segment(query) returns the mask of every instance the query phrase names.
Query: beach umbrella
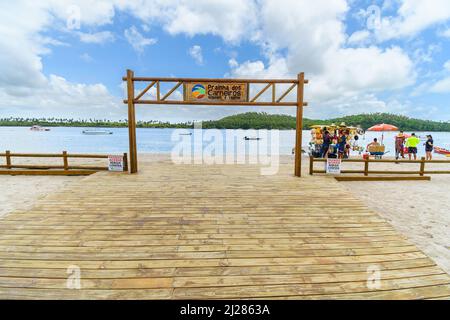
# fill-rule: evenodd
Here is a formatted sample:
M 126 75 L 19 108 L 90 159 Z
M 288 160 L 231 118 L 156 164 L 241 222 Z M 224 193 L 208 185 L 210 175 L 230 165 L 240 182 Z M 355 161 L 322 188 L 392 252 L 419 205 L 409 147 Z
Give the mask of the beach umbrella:
M 389 131 L 397 131 L 399 130 L 396 126 L 388 124 L 384 124 L 383 122 L 383 124 L 379 124 L 372 127 L 367 130 L 367 131 L 382 132 L 383 132 L 382 137 L 382 143 L 381 141 L 382 145 L 384 141 L 384 132 Z
M 381 132 L 392 131 L 397 131 L 399 130 L 396 126 L 388 124 L 384 124 L 378 124 L 366 130 L 369 131 Z

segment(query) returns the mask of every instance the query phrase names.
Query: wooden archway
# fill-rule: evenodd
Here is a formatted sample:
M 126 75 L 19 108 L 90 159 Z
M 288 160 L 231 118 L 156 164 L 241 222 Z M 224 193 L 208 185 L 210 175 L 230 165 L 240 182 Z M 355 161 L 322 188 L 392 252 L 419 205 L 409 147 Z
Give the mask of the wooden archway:
M 128 105 L 128 121 L 129 135 L 130 173 L 137 173 L 138 169 L 137 158 L 136 131 L 135 104 L 172 105 L 204 105 L 227 106 L 292 106 L 297 108 L 296 119 L 295 169 L 295 176 L 301 177 L 302 130 L 303 122 L 303 107 L 308 105 L 304 100 L 304 85 L 309 82 L 305 78 L 304 73 L 299 73 L 297 79 L 225 79 L 193 78 L 167 78 L 135 77 L 133 70 L 127 70 L 127 75 L 122 80 L 127 82 L 127 99 L 123 101 Z M 197 85 L 204 86 L 211 85 L 233 86 L 233 92 L 227 92 L 227 94 L 219 94 L 216 92 L 210 96 L 208 93 L 202 97 L 192 97 L 190 94 L 192 88 Z M 181 86 L 183 87 L 183 100 L 169 100 L 170 96 Z M 257 84 L 266 84 L 253 98 L 249 96 L 250 90 L 250 86 Z M 142 98 L 149 90 L 156 86 L 156 97 L 152 100 L 143 100 Z M 272 91 L 272 99 L 268 102 L 258 101 L 262 94 L 266 92 L 270 87 Z M 166 94 L 161 95 L 160 83 L 176 83 Z M 288 89 L 280 96 L 277 99 L 276 90 L 276 84 L 290 85 Z M 293 91 L 297 86 L 297 99 L 293 102 L 285 102 L 283 101 L 289 93 Z M 136 97 L 135 95 L 135 82 L 147 82 L 148 84 Z

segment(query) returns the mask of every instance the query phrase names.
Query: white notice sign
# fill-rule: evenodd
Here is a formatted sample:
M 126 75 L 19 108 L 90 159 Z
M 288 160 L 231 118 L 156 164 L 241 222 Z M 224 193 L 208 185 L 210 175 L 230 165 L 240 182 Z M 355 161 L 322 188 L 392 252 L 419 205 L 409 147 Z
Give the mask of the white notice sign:
M 327 159 L 326 168 L 326 173 L 329 174 L 338 175 L 336 174 L 341 174 L 341 159 L 329 159 L 331 158 Z
M 109 155 L 108 158 L 108 169 L 109 171 L 122 172 L 124 171 L 124 166 L 123 155 Z

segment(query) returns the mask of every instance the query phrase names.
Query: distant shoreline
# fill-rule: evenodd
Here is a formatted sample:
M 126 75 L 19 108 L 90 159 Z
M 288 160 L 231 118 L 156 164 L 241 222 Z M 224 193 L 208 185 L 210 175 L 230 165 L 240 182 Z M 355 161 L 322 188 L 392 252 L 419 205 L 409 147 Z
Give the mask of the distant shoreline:
M 342 124 L 349 126 L 359 126 L 365 130 L 377 124 L 384 123 L 393 125 L 404 131 L 413 132 L 450 132 L 450 122 L 444 122 L 416 119 L 403 116 L 384 113 L 376 113 L 372 114 L 363 114 L 323 120 L 303 118 L 303 130 L 308 130 L 314 125 L 329 125 L 334 124 L 338 126 Z M 296 126 L 296 118 L 290 115 L 249 112 L 230 116 L 217 120 L 202 121 L 202 129 L 262 129 L 295 130 Z M 34 125 L 39 125 L 43 127 L 63 127 L 86 128 L 127 128 L 127 120 L 116 121 L 88 119 L 90 120 L 84 120 L 45 118 L 36 119 L 12 118 L 0 119 L 0 127 L 30 127 Z M 194 122 L 185 122 L 175 123 L 159 121 L 137 121 L 137 128 L 149 128 L 194 129 Z
M 102 129 L 127 129 L 127 126 L 123 127 L 101 126 L 60 126 L 45 126 L 51 128 L 81 128 Z M 182 129 L 195 130 L 191 127 L 186 128 L 166 127 L 137 127 L 137 129 Z M 431 132 L 442 133 L 450 132 L 450 131 L 442 131 L 420 130 L 403 130 L 407 132 L 423 133 L 427 133 Z M 251 128 L 234 128 L 230 129 L 226 128 L 202 128 L 202 130 L 210 130 L 214 129 L 223 130 L 256 130 Z M 22 125 L 0 125 L 0 128 L 6 128 L 10 127 L 19 128 L 28 128 L 28 126 Z M 284 129 L 273 128 L 269 129 L 262 129 L 260 130 L 265 130 L 272 131 L 270 130 L 289 131 L 295 131 L 295 129 Z M 303 131 L 310 131 L 310 128 L 303 128 L 302 132 Z M 379 132 L 380 134 L 383 132 Z M 376 133 L 378 132 L 373 132 Z

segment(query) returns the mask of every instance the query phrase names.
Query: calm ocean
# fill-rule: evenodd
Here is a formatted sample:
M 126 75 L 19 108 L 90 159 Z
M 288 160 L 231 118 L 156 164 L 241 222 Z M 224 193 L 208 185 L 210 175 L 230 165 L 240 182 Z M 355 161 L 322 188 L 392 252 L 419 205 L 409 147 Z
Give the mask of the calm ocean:
M 114 133 L 110 135 L 82 135 L 83 130 L 92 128 L 51 127 L 49 132 L 40 132 L 30 131 L 28 127 L 0 127 L 0 152 L 7 150 L 14 152 L 31 152 L 36 153 L 59 152 L 66 150 L 70 153 L 104 153 L 108 154 L 128 152 L 128 132 L 126 128 L 117 128 L 107 129 Z M 178 142 L 178 131 L 174 134 L 174 129 L 137 129 L 137 135 L 138 151 L 148 153 L 169 153 Z M 295 130 L 290 130 L 279 131 L 279 153 L 283 155 L 290 155 L 295 143 Z M 450 132 L 432 132 L 436 146 L 450 149 Z M 384 133 L 384 142 L 390 155 L 393 155 L 395 132 Z M 381 139 L 381 133 L 371 132 L 360 138 L 359 144 L 365 146 L 375 137 Z M 306 148 L 310 140 L 310 131 L 304 131 L 304 148 Z M 257 143 L 257 141 L 242 141 L 237 142 L 248 145 Z M 417 132 L 419 136 L 424 138 L 427 132 Z M 256 136 L 255 132 L 245 132 L 250 137 Z M 424 148 L 420 146 L 419 154 L 424 155 Z M 220 130 L 224 138 L 228 130 Z M 203 130 L 203 135 L 207 135 L 209 130 Z M 204 142 L 205 147 L 209 142 Z M 246 148 L 253 151 L 253 148 Z M 172 141 L 172 136 L 176 137 Z

